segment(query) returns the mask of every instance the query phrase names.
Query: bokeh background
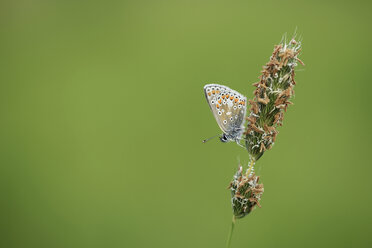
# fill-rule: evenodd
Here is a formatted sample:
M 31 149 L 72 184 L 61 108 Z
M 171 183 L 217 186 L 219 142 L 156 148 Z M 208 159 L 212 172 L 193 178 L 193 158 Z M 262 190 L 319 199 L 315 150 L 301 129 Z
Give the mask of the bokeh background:
M 202 92 L 204 84 L 211 82 L 225 84 L 250 97 L 261 70 L 285 32 L 290 37 L 296 29 L 303 40 L 303 52 L 300 57 L 307 65 L 297 67 L 295 104 L 288 109 L 275 146 L 258 161 L 256 170 L 265 186 L 262 207 L 237 223 L 231 247 L 371 247 L 372 197 L 370 150 L 371 146 L 371 81 L 372 5 L 369 1 L 71 1 L 1 1 L 0 16 L 1 53 L 0 60 L 0 211 L 0 247 L 225 247 L 232 215 L 228 185 L 239 163 L 247 164 L 249 154 L 233 143 L 223 144 L 216 139 L 204 145 L 200 140 L 220 133 Z

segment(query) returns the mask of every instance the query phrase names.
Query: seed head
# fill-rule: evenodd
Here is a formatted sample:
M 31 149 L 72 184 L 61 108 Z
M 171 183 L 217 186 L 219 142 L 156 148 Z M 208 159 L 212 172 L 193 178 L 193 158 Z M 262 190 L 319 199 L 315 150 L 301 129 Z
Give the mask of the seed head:
M 294 79 L 295 73 L 294 69 L 298 62 L 304 64 L 298 57 L 300 50 L 301 44 L 293 39 L 287 44 L 283 42 L 275 47 L 269 62 L 264 67 L 259 78 L 259 82 L 253 84 L 256 88 L 254 91 L 254 98 L 248 101 L 250 105 L 250 111 L 247 117 L 248 124 L 244 133 L 245 139 L 245 145 L 252 158 L 256 161 L 262 156 L 265 151 L 270 149 L 274 144 L 278 132 L 276 128 L 282 125 L 284 115 L 289 105 L 293 104 L 289 100 L 294 94 L 294 87 L 296 83 Z
M 260 177 L 256 176 L 253 170 L 252 164 L 245 174 L 243 173 L 243 169 L 240 165 L 238 170 L 234 176 L 233 180 L 230 184 L 229 188 L 231 191 L 231 200 L 233 211 L 234 216 L 237 218 L 241 218 L 247 215 L 253 210 L 256 205 L 261 207 L 259 202 L 264 191 L 263 184 L 258 184 L 259 178 Z

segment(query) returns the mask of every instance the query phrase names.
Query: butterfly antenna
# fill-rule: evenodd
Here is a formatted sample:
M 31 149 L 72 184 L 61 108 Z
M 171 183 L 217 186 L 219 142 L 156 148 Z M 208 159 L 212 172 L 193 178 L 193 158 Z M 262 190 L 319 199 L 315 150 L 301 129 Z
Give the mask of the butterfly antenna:
M 203 140 L 202 142 L 205 143 L 210 140 L 218 136 L 218 134 L 216 135 L 211 137 Z

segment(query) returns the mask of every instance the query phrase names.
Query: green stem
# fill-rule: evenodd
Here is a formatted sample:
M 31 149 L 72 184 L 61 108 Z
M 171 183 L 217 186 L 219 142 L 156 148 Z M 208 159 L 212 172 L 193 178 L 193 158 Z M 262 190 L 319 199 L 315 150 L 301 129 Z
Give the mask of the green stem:
M 232 217 L 232 222 L 230 230 L 227 241 L 227 248 L 229 248 L 231 243 L 232 236 L 235 224 L 235 216 Z
M 248 178 L 251 171 L 255 162 L 255 160 L 252 156 L 251 159 L 249 167 L 246 173 L 246 177 Z

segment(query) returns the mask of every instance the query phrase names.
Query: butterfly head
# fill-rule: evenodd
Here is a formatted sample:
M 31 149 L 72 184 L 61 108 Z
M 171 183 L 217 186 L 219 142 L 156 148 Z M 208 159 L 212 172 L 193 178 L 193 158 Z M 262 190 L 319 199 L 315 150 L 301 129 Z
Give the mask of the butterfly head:
M 222 134 L 222 136 L 220 138 L 221 142 L 225 143 L 229 141 L 228 136 L 227 138 L 226 134 Z

